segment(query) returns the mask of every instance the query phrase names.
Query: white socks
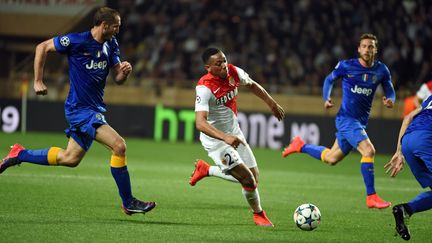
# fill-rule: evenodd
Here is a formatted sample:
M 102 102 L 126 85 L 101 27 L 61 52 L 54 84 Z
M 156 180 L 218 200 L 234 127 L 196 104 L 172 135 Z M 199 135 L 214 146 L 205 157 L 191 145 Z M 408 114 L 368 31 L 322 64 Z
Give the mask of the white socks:
M 262 208 L 260 202 L 260 198 L 259 193 L 257 187 L 256 189 L 252 191 L 248 191 L 244 189 L 242 189 L 243 194 L 245 198 L 249 204 L 253 211 L 257 213 L 262 211 Z
M 262 208 L 260 202 L 260 198 L 259 193 L 257 187 L 256 189 L 252 191 L 248 191 L 242 188 L 242 192 L 246 200 L 252 209 L 253 211 L 257 213 L 262 211 Z M 231 175 L 228 175 L 222 172 L 220 168 L 217 166 L 210 166 L 209 171 L 209 176 L 213 176 L 221 178 L 225 180 L 238 183 L 238 180 Z
M 238 183 L 238 180 L 232 176 L 230 175 L 228 175 L 222 172 L 220 168 L 217 166 L 210 166 L 209 171 L 209 176 L 213 176 L 221 178 L 229 181 Z

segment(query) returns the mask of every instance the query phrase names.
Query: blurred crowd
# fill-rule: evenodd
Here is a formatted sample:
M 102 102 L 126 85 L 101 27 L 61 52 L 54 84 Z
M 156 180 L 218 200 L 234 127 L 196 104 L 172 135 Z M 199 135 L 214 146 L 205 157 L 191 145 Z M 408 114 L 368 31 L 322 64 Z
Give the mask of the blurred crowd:
M 324 1 L 312 0 L 287 1 L 283 0 L 218 0 L 168 0 L 164 1 L 152 0 L 124 0 L 117 3 L 116 7 L 122 15 L 122 27 L 118 37 L 122 51 L 122 56 L 133 63 L 136 80 L 155 79 L 169 83 L 178 82 L 185 86 L 193 87 L 198 78 L 205 72 L 200 56 L 205 47 L 214 46 L 221 48 L 227 55 L 228 61 L 244 69 L 256 80 L 274 92 L 283 92 L 293 86 L 308 87 L 307 92 L 311 94 L 319 94 L 324 77 L 330 72 L 340 59 L 352 58 L 357 56 L 358 39 L 362 33 L 369 32 L 377 35 L 379 42 L 379 52 L 378 59 L 382 61 L 390 68 L 396 89 L 417 87 L 423 82 L 431 78 L 432 64 L 432 51 L 427 42 L 432 39 L 432 0 L 328 0 Z

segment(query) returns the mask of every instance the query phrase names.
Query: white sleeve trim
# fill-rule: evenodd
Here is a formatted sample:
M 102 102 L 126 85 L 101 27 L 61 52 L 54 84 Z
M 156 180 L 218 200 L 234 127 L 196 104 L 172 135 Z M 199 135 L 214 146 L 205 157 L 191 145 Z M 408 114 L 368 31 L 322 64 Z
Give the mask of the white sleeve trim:
M 252 84 L 252 81 L 254 81 L 250 78 L 248 73 L 247 73 L 242 69 L 236 66 L 235 67 L 236 69 L 240 80 L 240 84 L 243 85 L 248 85 Z
M 199 85 L 197 86 L 196 87 L 196 93 L 195 108 L 195 112 L 200 111 L 209 111 L 209 103 L 211 98 L 214 97 L 214 96 L 209 88 L 203 85 Z
M 431 92 L 426 84 L 422 84 L 420 88 L 417 92 L 417 95 L 420 99 L 425 100 L 430 94 L 431 96 Z

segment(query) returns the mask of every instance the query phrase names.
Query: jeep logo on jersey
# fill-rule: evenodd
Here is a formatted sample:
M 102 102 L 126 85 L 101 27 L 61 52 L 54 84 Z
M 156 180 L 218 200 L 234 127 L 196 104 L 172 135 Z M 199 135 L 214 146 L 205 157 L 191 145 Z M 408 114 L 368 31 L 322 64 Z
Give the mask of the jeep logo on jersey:
M 358 87 L 356 84 L 354 87 L 350 89 L 352 93 L 363 94 L 367 96 L 371 95 L 373 91 L 372 89 Z
M 105 69 L 107 66 L 107 61 L 104 61 L 96 62 L 93 60 L 91 60 L 91 62 L 87 64 L 86 63 L 86 68 L 90 70 L 91 69 Z
M 228 93 L 221 97 L 216 100 L 216 103 L 217 105 L 224 104 L 229 101 L 233 99 L 238 94 L 238 90 L 236 87 L 235 89 L 228 92 Z
M 60 43 L 61 45 L 65 47 L 66 47 L 70 44 L 70 40 L 67 36 L 63 36 L 62 38 L 61 36 Z

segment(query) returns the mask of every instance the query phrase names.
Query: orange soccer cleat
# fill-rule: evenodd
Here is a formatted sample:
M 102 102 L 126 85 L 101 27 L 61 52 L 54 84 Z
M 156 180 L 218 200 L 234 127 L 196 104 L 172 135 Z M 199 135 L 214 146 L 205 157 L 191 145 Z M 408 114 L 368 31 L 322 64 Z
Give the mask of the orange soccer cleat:
M 386 201 L 382 199 L 375 193 L 367 196 L 366 203 L 368 208 L 372 208 L 383 209 L 391 206 L 391 203 Z
M 11 146 L 11 149 L 7 156 L 3 159 L 0 165 L 0 174 L 2 173 L 9 167 L 17 165 L 21 163 L 18 159 L 17 157 L 20 152 L 25 149 L 24 147 L 19 144 L 13 144 L 15 145 Z
M 274 227 L 274 226 L 270 220 L 267 217 L 264 210 L 259 213 L 253 213 L 253 219 L 256 225 L 259 226 Z
M 203 178 L 209 175 L 209 171 L 210 165 L 206 163 L 206 162 L 202 160 L 198 160 L 195 164 L 195 169 L 191 176 L 189 183 L 192 187 L 193 186 L 199 181 Z
M 282 155 L 283 157 L 287 157 L 288 155 L 292 153 L 296 153 L 301 152 L 301 148 L 303 147 L 305 143 L 300 136 L 295 136 L 292 140 L 290 144 L 283 150 Z

